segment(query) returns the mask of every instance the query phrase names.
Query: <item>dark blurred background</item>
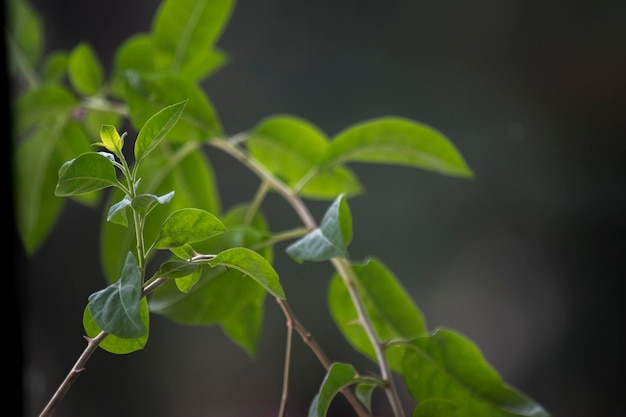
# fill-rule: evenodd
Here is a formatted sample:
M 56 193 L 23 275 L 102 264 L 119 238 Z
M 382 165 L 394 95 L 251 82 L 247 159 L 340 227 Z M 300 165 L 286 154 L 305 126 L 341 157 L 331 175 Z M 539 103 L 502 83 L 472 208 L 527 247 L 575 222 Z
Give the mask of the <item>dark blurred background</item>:
M 240 0 L 218 45 L 231 55 L 230 63 L 205 84 L 229 135 L 248 129 L 263 117 L 288 112 L 312 121 L 330 136 L 358 121 L 386 115 L 403 116 L 435 126 L 455 143 L 477 176 L 469 181 L 402 167 L 353 165 L 367 191 L 350 201 L 355 229 L 350 257 L 357 260 L 376 255 L 397 275 L 423 311 L 431 328 L 443 326 L 458 330 L 477 343 L 488 360 L 507 381 L 543 405 L 554 417 L 623 416 L 624 334 L 624 250 L 626 246 L 626 1 L 572 2 L 568 1 L 528 2 L 520 0 L 438 1 L 320 1 Z M 152 319 L 150 340 L 145 350 L 120 357 L 97 350 L 55 414 L 59 416 L 243 417 L 277 415 L 282 381 L 285 321 L 278 306 L 268 298 L 258 357 L 252 360 L 217 328 L 181 327 L 159 316 Z M 104 286 L 98 258 L 98 237 L 101 212 L 70 204 L 46 244 L 31 260 L 19 255 L 17 264 L 22 318 L 25 416 L 37 416 L 85 347 L 81 319 L 88 295 Z M 115 49 L 130 35 L 149 30 L 158 0 L 91 2 L 72 0 L 32 0 L 45 22 L 46 50 L 71 49 L 80 41 L 90 41 L 108 68 Z M 332 271 L 328 264 L 298 264 L 281 255 L 276 264 L 292 308 L 333 360 L 351 362 L 363 371 L 376 369 L 348 346 L 332 322 L 326 306 L 326 290 Z M 304 416 L 325 372 L 307 347 L 295 336 L 288 417 Z M 258 183 L 254 177 L 232 160 L 212 148 L 209 155 L 220 181 L 224 209 L 251 197 Z M 267 214 L 275 230 L 299 224 L 287 206 L 277 198 L 268 199 Z M 330 416 L 353 415 L 340 397 L 332 404 Z M 383 396 L 375 394 L 375 414 L 388 414 Z M 328 203 L 312 202 L 311 208 L 319 220 Z

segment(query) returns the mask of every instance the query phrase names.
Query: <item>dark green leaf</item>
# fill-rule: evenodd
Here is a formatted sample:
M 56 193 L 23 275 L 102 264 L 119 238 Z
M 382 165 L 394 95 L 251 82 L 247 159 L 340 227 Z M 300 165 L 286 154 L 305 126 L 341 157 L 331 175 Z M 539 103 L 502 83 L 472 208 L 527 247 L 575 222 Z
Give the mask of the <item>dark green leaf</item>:
M 166 107 L 155 114 L 144 124 L 138 135 L 134 148 L 135 160 L 139 161 L 156 148 L 177 122 L 182 114 L 188 100 L 186 100 Z
M 76 158 L 63 164 L 59 170 L 59 179 L 55 191 L 55 195 L 60 196 L 66 196 L 94 191 L 109 187 L 118 185 L 114 166 L 109 158 L 100 153 L 88 152 L 82 154 Z
M 181 278 L 194 273 L 200 268 L 200 264 L 191 262 L 176 260 L 171 261 L 167 261 L 161 264 L 159 271 L 154 275 L 161 278 Z
M 89 296 L 88 308 L 94 321 L 100 329 L 122 338 L 138 338 L 144 335 L 147 330 L 141 318 L 139 302 L 141 298 L 142 285 L 140 272 L 135 258 L 130 251 L 126 257 L 125 266 L 119 280 L 106 288 Z
M 412 413 L 412 417 L 457 417 L 457 407 L 451 401 L 440 399 L 429 399 L 419 403 Z
M 444 174 L 463 177 L 469 177 L 473 175 L 460 154 L 452 143 L 442 134 L 436 130 L 423 124 L 406 119 L 398 118 L 382 118 L 360 123 L 350 127 L 337 135 L 330 144 L 325 159 L 326 164 L 333 164 L 341 162 L 359 162 L 404 165 L 425 169 Z
M 542 407 L 503 382 L 499 375 L 484 359 L 481 352 L 472 342 L 455 332 L 440 328 L 431 335 L 418 337 L 410 343 L 404 344 L 405 350 L 402 373 L 410 393 L 417 402 L 436 398 L 448 400 L 457 406 L 457 416 L 468 416 L 473 415 L 499 417 L 545 417 L 550 416 Z
M 344 388 L 350 385 L 357 384 L 380 385 L 378 381 L 372 378 L 366 377 L 360 377 L 352 365 L 341 363 L 333 363 L 329 368 L 318 392 L 309 408 L 308 417 L 325 417 L 329 408 L 330 404 L 336 395 Z
M 336 199 L 326 212 L 319 227 L 304 237 L 287 247 L 286 252 L 298 262 L 307 261 L 325 261 L 338 256 L 345 256 L 347 253 L 347 246 L 350 242 L 352 237 L 352 223 L 350 211 L 346 200 L 343 195 Z
M 239 270 L 256 281 L 270 293 L 276 297 L 283 299 L 285 298 L 284 290 L 280 284 L 278 275 L 269 262 L 261 255 L 247 248 L 239 247 L 224 250 L 218 254 L 211 260 L 207 262 L 213 267 L 220 265 Z
M 103 78 L 103 68 L 91 46 L 83 41 L 73 49 L 69 56 L 68 69 L 69 79 L 75 89 L 80 93 L 86 95 L 96 95 L 102 86 Z
M 149 335 L 149 311 L 147 299 L 142 298 L 139 303 L 140 316 L 143 324 L 147 330 L 142 336 L 135 338 L 123 338 L 110 334 L 100 343 L 99 347 L 113 354 L 125 354 L 137 351 L 143 349 L 147 343 Z M 83 326 L 88 337 L 94 338 L 102 331 L 94 321 L 88 308 L 86 306 L 83 316 Z
M 353 266 L 357 282 L 357 289 L 363 301 L 380 340 L 401 339 L 409 339 L 423 334 L 427 331 L 425 321 L 421 312 L 404 288 L 390 270 L 377 259 L 369 259 L 364 264 Z M 362 326 L 358 325 L 358 316 L 345 285 L 340 277 L 336 275 L 331 282 L 328 299 L 328 303 L 332 316 L 342 333 L 354 348 L 375 361 L 376 357 L 370 341 Z M 388 353 L 390 364 L 396 371 L 401 368 L 402 353 L 398 350 Z
M 162 226 L 158 237 L 154 244 L 155 249 L 166 249 L 204 240 L 223 232 L 226 230 L 224 226 L 220 220 L 212 214 L 204 210 L 191 208 L 181 209 L 171 214 L 165 221 Z

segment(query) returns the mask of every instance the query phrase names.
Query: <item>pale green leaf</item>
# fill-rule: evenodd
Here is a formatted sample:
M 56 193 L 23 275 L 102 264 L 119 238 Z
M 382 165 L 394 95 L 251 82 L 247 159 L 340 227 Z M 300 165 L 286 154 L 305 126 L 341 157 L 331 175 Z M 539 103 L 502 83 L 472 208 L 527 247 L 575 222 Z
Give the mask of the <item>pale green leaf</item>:
M 325 163 L 330 165 L 343 162 L 359 162 L 404 165 L 428 170 L 452 176 L 469 177 L 473 175 L 461 155 L 451 141 L 440 132 L 424 124 L 406 119 L 394 117 L 388 117 L 363 122 L 350 127 L 336 135 L 329 146 L 325 159 Z
M 166 219 L 154 244 L 155 249 L 165 249 L 205 240 L 218 234 L 223 233 L 226 229 L 220 220 L 212 214 L 202 209 L 190 208 L 185 209 L 181 209 L 173 213 Z
M 164 108 L 152 116 L 144 125 L 139 132 L 134 148 L 135 160 L 139 161 L 152 151 L 165 137 L 178 121 L 188 101 L 186 100 L 179 103 L 173 104 Z
M 99 61 L 92 47 L 87 42 L 82 42 L 71 51 L 68 62 L 68 73 L 70 82 L 77 91 L 85 95 L 96 95 L 102 86 L 103 80 L 103 70 L 102 65 Z

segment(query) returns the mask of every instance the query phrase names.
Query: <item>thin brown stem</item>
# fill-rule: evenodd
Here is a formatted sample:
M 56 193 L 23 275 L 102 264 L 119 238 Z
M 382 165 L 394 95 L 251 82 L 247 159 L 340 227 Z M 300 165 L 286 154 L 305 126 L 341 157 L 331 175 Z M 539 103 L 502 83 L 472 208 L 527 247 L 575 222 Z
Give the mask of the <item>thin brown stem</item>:
M 286 409 L 288 398 L 289 376 L 291 357 L 292 344 L 293 328 L 293 322 L 290 316 L 286 316 L 287 337 L 286 344 L 285 359 L 283 381 L 283 386 L 279 411 L 278 417 L 284 417 Z
M 286 300 L 275 298 L 281 308 L 287 320 L 287 328 L 293 327 L 301 337 L 304 343 L 311 349 L 325 369 L 328 370 L 332 364 L 324 352 L 308 330 L 299 322 L 291 310 Z M 370 417 L 370 415 L 360 402 L 355 396 L 352 391 L 347 388 L 344 388 L 340 391 L 351 405 L 359 417 Z

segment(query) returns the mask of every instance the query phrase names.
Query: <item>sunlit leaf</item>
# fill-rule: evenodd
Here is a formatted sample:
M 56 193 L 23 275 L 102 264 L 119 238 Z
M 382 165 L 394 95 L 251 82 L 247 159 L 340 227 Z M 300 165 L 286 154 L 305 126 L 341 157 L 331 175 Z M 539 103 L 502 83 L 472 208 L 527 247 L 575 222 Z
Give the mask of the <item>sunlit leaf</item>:
M 134 148 L 135 158 L 138 162 L 159 145 L 159 144 L 169 132 L 180 118 L 187 103 L 187 100 L 166 107 L 155 114 L 145 123 L 139 133 Z
M 441 133 L 426 125 L 406 119 L 394 117 L 387 117 L 363 122 L 350 127 L 336 135 L 329 146 L 325 159 L 326 164 L 333 164 L 341 162 L 359 162 L 403 165 L 415 167 L 453 176 L 469 177 L 473 175 L 455 146 Z
M 179 210 L 173 213 L 166 219 L 161 228 L 159 235 L 154 243 L 154 247 L 158 249 L 164 249 L 179 246 L 207 239 L 225 231 L 226 229 L 220 220 L 212 214 L 204 210 L 192 208 L 188 208 Z

